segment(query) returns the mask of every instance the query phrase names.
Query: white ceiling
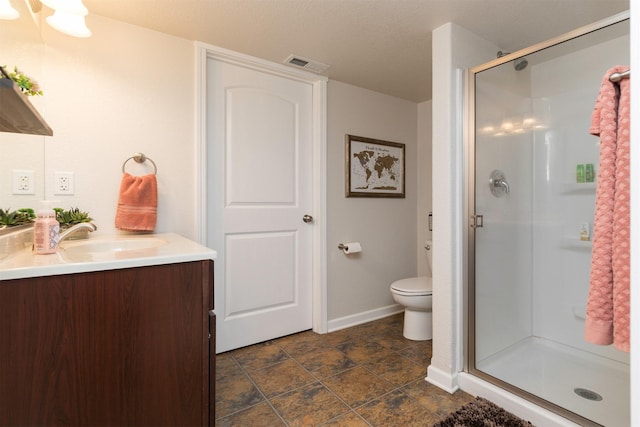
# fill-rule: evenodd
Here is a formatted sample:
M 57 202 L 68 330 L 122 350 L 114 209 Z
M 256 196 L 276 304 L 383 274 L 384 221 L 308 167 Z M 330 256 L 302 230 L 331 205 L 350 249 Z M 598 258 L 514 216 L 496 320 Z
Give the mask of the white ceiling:
M 335 80 L 417 102 L 431 99 L 431 31 L 448 22 L 453 22 L 492 42 L 505 51 L 513 52 L 629 9 L 629 0 L 83 0 L 91 14 L 100 15 L 187 39 L 200 41 L 275 62 L 283 62 L 291 53 L 331 65 L 323 74 Z M 90 15 L 87 20 L 90 27 Z

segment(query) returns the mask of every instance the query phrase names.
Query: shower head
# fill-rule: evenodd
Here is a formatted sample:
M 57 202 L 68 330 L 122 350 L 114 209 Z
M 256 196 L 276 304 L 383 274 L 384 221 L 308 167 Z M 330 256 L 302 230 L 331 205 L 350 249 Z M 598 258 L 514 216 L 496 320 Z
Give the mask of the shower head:
M 523 58 L 518 58 L 513 61 L 514 70 L 519 71 L 523 70 L 528 66 L 528 62 L 526 58 L 522 57 Z M 497 51 L 497 58 L 501 58 L 502 57 L 510 54 L 510 52 Z
M 523 57 L 524 58 L 520 58 L 513 61 L 513 64 L 516 71 L 520 71 L 525 69 L 528 65 L 528 63 L 527 59 Z

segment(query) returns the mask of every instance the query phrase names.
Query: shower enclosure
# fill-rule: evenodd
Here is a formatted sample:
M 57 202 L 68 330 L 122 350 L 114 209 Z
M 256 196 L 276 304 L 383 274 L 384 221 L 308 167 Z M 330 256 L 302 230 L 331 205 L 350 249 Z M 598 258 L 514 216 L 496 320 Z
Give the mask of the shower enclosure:
M 468 150 L 469 178 L 468 323 L 467 372 L 583 425 L 596 424 L 611 426 L 629 426 L 630 401 L 629 355 L 609 346 L 596 346 L 583 339 L 586 304 L 589 288 L 590 259 L 599 153 L 599 139 L 589 134 L 591 115 L 603 76 L 612 66 L 628 64 L 630 55 L 629 22 L 626 14 L 578 30 L 554 40 L 505 56 L 500 51 L 496 60 L 469 71 L 469 119 L 472 124 Z

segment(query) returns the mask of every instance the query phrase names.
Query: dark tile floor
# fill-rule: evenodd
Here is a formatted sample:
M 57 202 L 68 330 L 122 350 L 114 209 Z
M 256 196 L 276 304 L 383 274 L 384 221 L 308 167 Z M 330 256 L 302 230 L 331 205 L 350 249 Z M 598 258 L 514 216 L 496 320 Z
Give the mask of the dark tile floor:
M 461 406 L 473 400 L 472 396 L 458 390 L 453 396 L 424 381 L 431 356 L 431 341 L 416 342 L 405 339 L 402 335 L 403 318 L 401 314 L 324 335 L 307 331 L 217 355 L 216 384 L 216 426 L 293 426 L 306 427 L 317 426 L 390 427 L 430 426 Z

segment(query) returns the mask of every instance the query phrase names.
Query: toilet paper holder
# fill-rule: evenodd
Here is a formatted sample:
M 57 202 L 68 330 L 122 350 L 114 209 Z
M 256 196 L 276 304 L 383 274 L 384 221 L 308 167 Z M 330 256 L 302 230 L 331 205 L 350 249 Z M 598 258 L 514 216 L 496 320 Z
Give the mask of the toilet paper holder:
M 360 243 L 358 242 L 349 242 L 345 243 L 341 243 L 338 245 L 338 249 L 343 251 L 346 255 L 356 254 L 361 252 L 362 251 L 362 247 Z

